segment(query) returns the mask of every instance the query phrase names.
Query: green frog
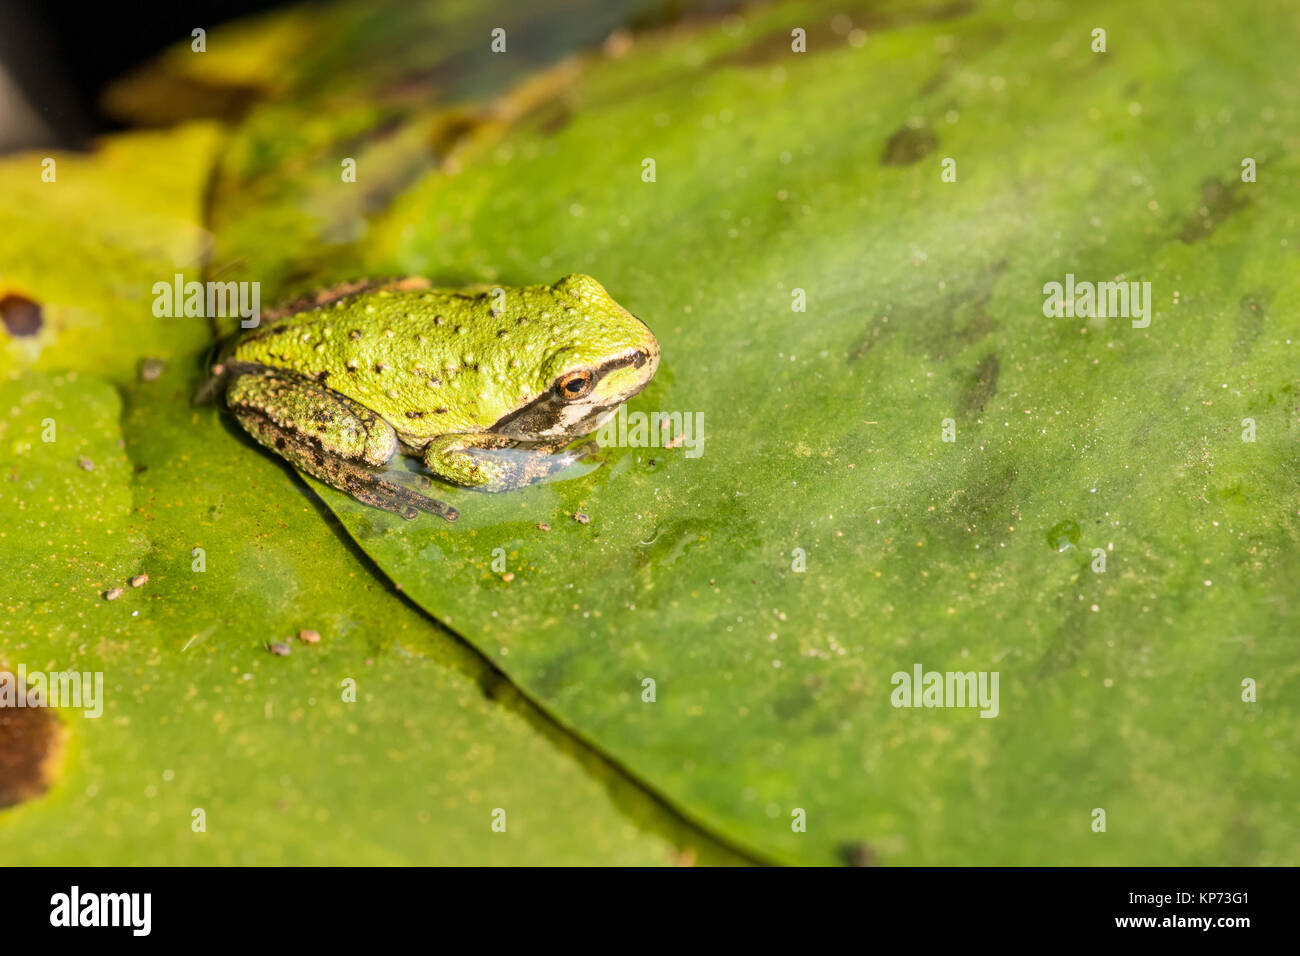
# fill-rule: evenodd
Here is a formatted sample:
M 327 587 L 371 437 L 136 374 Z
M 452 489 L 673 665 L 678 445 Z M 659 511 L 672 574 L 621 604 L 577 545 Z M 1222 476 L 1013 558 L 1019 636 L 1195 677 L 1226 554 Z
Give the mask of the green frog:
M 388 466 L 398 454 L 419 457 L 435 478 L 457 485 L 498 493 L 531 484 L 572 465 L 584 452 L 564 449 L 603 424 L 621 405 L 644 389 L 657 370 L 660 352 L 655 336 L 589 276 L 574 273 L 553 284 L 471 292 L 434 289 L 421 279 L 355 284 L 326 291 L 299 302 L 228 342 L 219 352 L 199 401 L 221 396 L 249 435 L 302 470 L 364 503 L 411 519 L 422 511 L 454 521 L 457 510 L 414 489 Z

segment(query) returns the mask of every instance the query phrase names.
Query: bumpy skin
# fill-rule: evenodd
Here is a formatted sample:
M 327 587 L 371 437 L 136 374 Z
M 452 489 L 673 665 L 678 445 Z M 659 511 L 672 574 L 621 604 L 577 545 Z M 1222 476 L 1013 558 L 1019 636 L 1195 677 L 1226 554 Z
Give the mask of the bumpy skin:
M 421 509 L 454 520 L 457 511 L 416 491 L 382 469 L 399 452 L 422 456 L 427 467 L 443 481 L 501 492 L 535 482 L 573 463 L 579 454 L 555 452 L 596 428 L 612 410 L 644 388 L 658 367 L 659 347 L 650 329 L 616 303 L 594 278 L 573 274 L 550 286 L 531 286 L 472 294 L 424 288 L 418 279 L 322 292 L 306 304 L 235 339 L 222 351 L 203 394 L 224 393 L 229 406 L 248 433 L 298 467 L 366 503 L 413 518 Z

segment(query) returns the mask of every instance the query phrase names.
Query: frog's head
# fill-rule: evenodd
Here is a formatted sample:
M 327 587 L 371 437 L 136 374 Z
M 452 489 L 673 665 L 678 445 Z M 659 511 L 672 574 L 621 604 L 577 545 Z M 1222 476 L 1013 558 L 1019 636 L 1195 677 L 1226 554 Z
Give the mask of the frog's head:
M 658 342 L 647 326 L 613 300 L 599 282 L 589 276 L 578 274 L 565 277 L 545 291 L 553 298 L 558 316 L 551 322 L 549 341 L 535 373 L 536 396 L 498 421 L 493 431 L 523 440 L 575 439 L 597 430 L 621 405 L 644 389 L 656 372 L 660 354 Z

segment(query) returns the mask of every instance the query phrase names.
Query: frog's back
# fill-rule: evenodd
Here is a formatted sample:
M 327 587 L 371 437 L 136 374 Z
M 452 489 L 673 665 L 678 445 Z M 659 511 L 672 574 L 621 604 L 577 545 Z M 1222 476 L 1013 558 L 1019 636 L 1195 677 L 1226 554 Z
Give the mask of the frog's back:
M 315 377 L 319 372 L 342 369 L 355 360 L 359 372 L 367 358 L 373 363 L 451 348 L 456 340 L 455 326 L 445 319 L 457 295 L 443 291 L 393 291 L 387 289 L 344 298 L 327 304 L 294 311 L 265 323 L 236 340 L 228 356 L 231 360 L 290 370 Z
M 560 372 L 576 368 L 598 369 L 611 360 L 622 364 L 633 350 L 657 358 L 658 346 L 646 326 L 612 300 L 596 279 L 575 273 L 550 286 L 515 287 L 474 293 L 410 285 L 412 280 L 368 286 L 365 291 L 337 296 L 333 290 L 312 296 L 305 308 L 293 310 L 234 341 L 222 355 L 225 375 L 263 367 L 293 373 L 354 400 L 387 420 L 407 444 L 418 445 L 437 434 L 481 432 L 551 390 Z
M 478 431 L 518 405 L 534 398 L 549 387 L 543 368 L 568 310 L 558 305 L 547 286 L 510 289 L 505 296 L 432 289 L 415 290 L 381 289 L 296 312 L 275 320 L 237 340 L 224 360 L 240 365 L 255 365 L 290 371 L 347 396 L 385 417 L 407 441 L 438 434 Z

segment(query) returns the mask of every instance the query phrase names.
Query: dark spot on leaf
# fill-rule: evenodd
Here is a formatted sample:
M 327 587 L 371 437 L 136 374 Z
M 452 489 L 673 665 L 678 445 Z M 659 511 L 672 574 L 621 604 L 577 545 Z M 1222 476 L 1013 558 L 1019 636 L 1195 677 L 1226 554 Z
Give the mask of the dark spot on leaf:
M 1007 267 L 1007 260 L 988 262 L 969 279 L 951 278 L 945 291 L 936 296 L 918 296 L 894 310 L 888 310 L 873 321 L 848 353 L 848 360 L 852 362 L 862 358 L 886 335 L 903 334 L 940 361 L 947 361 L 953 350 L 978 342 L 997 328 L 997 323 L 988 307 L 996 287 Z
M 881 159 L 882 166 L 904 166 L 913 164 L 936 149 L 938 145 L 937 135 L 927 127 L 916 128 L 909 126 L 904 126 L 894 133 L 887 143 Z
M 772 703 L 772 711 L 782 722 L 788 722 L 802 714 L 815 703 L 814 695 L 807 686 L 801 685 L 789 693 L 775 699 Z
M 965 413 L 981 413 L 987 404 L 997 392 L 1000 364 L 996 354 L 991 353 L 978 364 L 966 385 L 962 399 L 962 408 Z
M 16 337 L 33 336 L 40 330 L 43 324 L 41 305 L 36 302 L 20 295 L 10 294 L 0 299 L 0 318 L 9 334 Z
M 1024 493 L 1017 487 L 1018 473 L 1016 466 L 1007 460 L 978 456 L 962 473 L 961 484 L 945 502 L 926 518 L 925 526 L 935 537 L 936 543 L 940 538 L 949 545 L 970 548 L 975 545 L 985 548 L 996 548 L 998 540 L 1003 540 L 1009 526 L 1021 524 L 1019 505 Z
M 1249 351 L 1264 328 L 1268 308 L 1272 298 L 1272 292 L 1268 290 L 1258 290 L 1247 294 L 1241 298 L 1238 324 L 1237 347 L 1238 351 L 1243 353 Z
M 837 848 L 837 854 L 844 866 L 865 867 L 875 866 L 877 862 L 876 855 L 869 845 L 861 841 L 842 844 Z
M 538 128 L 541 133 L 550 137 L 561 131 L 571 123 L 574 115 L 572 108 L 564 101 L 552 101 L 538 111 Z
M 0 707 L 0 809 L 41 796 L 52 782 L 62 750 L 67 728 L 47 709 L 42 707 Z M 11 673 L 6 680 L 17 680 Z
M 951 62 L 945 62 L 921 87 L 920 92 L 923 96 L 931 94 L 935 92 L 945 84 L 952 73 L 955 65 Z
M 1201 204 L 1195 212 L 1186 219 L 1179 237 L 1184 243 L 1192 244 L 1210 235 L 1230 214 L 1246 205 L 1246 200 L 1239 198 L 1234 186 L 1228 186 L 1214 179 L 1209 179 L 1202 183 Z

